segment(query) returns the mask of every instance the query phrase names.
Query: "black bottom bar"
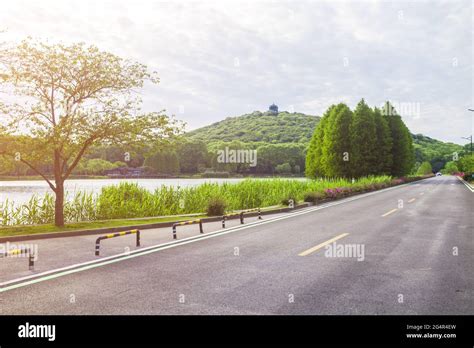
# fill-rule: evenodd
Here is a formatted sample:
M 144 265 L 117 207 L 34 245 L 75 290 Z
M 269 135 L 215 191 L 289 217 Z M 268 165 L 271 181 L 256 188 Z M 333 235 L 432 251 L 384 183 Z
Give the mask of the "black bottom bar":
M 473 331 L 474 323 L 473 316 L 75 316 L 0 316 L 1 337 L 0 342 L 2 348 L 6 347 L 10 344 L 51 343 L 45 338 L 18 338 L 19 326 L 26 323 L 38 325 L 55 325 L 55 344 L 129 344 L 135 346 L 159 341 L 160 344 L 228 344 L 232 343 L 281 344 L 296 345 L 294 344 L 354 345 L 381 344 L 419 346 L 472 346 L 474 339 Z M 432 338 L 430 334 L 455 334 L 456 337 Z M 419 338 L 407 336 L 415 334 L 426 335 Z

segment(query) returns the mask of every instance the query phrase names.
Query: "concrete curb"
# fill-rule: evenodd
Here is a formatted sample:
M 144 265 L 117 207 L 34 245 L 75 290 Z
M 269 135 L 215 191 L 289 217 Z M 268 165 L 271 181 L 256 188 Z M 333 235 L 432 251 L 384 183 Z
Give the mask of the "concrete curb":
M 0 243 L 7 242 L 32 240 L 56 238 L 80 236 L 93 235 L 109 233 L 121 232 L 136 229 L 143 230 L 148 229 L 172 227 L 175 223 L 187 221 L 188 220 L 180 220 L 176 221 L 137 225 L 131 225 L 120 227 L 103 228 L 95 229 L 60 232 L 56 232 L 36 234 L 13 236 L 0 237 Z M 291 211 L 311 206 L 311 203 L 303 203 L 296 206 L 293 209 L 289 208 L 281 208 L 270 210 L 262 210 L 260 215 L 266 215 Z M 204 218 L 202 219 L 202 223 L 222 221 L 222 216 L 217 216 L 216 217 Z M 258 216 L 258 212 L 249 213 L 245 216 L 251 217 Z M 240 218 L 238 216 L 231 219 L 234 219 Z
M 472 192 L 474 192 L 474 186 L 472 185 L 461 177 L 459 176 L 455 176 Z

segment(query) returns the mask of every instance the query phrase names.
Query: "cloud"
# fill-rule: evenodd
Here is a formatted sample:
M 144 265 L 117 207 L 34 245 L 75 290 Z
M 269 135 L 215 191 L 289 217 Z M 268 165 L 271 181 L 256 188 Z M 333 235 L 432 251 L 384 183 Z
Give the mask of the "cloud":
M 65 42 L 85 41 L 122 56 L 140 61 L 159 73 L 162 82 L 157 86 L 147 86 L 143 94 L 145 110 L 166 110 L 187 122 L 190 129 L 213 123 L 226 117 L 266 109 L 273 101 L 282 108 L 293 106 L 295 111 L 321 115 L 330 104 L 345 100 L 352 108 L 363 96 L 371 105 L 379 105 L 386 99 L 420 104 L 420 118 L 404 117 L 411 131 L 447 141 L 462 143 L 461 137 L 472 131 L 472 117 L 466 109 L 472 106 L 472 74 L 471 3 L 463 0 L 419 2 L 379 1 L 137 1 L 92 1 L 70 2 L 49 0 L 40 2 L 23 0 L 3 4 L 0 21 L 9 31 L 2 37 L 16 41 L 27 36 Z

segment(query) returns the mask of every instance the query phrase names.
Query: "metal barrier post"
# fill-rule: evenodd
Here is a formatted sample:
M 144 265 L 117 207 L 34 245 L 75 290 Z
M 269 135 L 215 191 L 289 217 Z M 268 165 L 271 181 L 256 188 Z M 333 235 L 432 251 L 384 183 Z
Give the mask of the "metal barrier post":
M 182 225 L 186 225 L 199 223 L 200 233 L 204 233 L 203 230 L 202 220 L 200 219 L 196 219 L 198 220 L 193 220 L 181 222 L 174 223 L 172 226 L 172 229 L 173 239 L 177 239 L 177 236 L 176 227 Z
M 95 248 L 95 255 L 98 256 L 99 256 L 100 250 L 100 243 L 101 237 L 99 237 L 98 239 L 97 237 Z
M 29 248 L 19 248 L 21 249 L 16 249 L 7 251 L 4 253 L 0 254 L 0 257 L 7 257 L 15 255 L 19 255 L 28 254 L 29 270 L 34 270 L 34 261 L 35 255 L 33 251 Z
M 34 256 L 35 256 L 34 254 L 30 252 L 29 257 L 29 270 L 34 270 Z
M 140 245 L 140 231 L 137 229 L 134 230 L 126 231 L 113 234 L 109 234 L 102 236 L 101 236 L 96 239 L 95 250 L 95 255 L 99 257 L 100 251 L 100 244 L 101 240 L 106 239 L 113 238 L 126 235 L 132 234 L 136 234 L 136 246 L 139 247 Z

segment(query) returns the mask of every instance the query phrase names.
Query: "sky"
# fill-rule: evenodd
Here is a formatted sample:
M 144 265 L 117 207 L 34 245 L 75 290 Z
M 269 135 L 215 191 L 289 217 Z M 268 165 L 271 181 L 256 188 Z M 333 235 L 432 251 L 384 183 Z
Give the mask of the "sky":
M 441 140 L 463 144 L 467 141 L 460 138 L 473 134 L 473 113 L 466 109 L 474 108 L 473 87 L 473 4 L 470 0 L 428 1 L 224 1 L 176 1 L 128 0 L 63 1 L 57 0 L 27 1 L 17 0 L 2 3 L 0 13 L 0 41 L 19 41 L 29 36 L 51 42 L 84 42 L 126 58 L 146 64 L 151 71 L 157 71 L 161 82 L 157 85 L 146 85 L 142 93 L 145 111 L 159 111 L 165 109 L 168 114 L 186 122 L 188 131 L 227 118 L 266 109 L 274 102 L 283 110 L 320 115 L 333 103 L 346 102 L 352 109 L 362 97 L 371 106 L 379 106 L 386 100 L 392 101 L 412 133 L 420 133 Z

